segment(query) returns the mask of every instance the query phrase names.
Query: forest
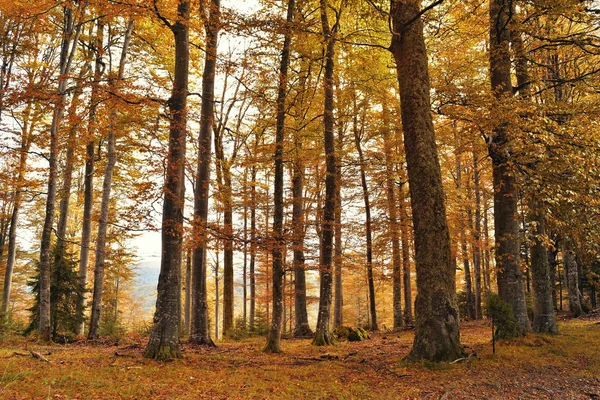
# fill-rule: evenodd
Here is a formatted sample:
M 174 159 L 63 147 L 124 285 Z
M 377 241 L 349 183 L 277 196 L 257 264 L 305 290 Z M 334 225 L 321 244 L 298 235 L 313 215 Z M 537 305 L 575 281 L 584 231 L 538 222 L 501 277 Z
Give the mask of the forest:
M 600 2 L 593 0 L 68 0 L 4 0 L 0 2 L 0 314 L 0 397 L 10 399 L 43 398 L 235 398 L 600 399 Z

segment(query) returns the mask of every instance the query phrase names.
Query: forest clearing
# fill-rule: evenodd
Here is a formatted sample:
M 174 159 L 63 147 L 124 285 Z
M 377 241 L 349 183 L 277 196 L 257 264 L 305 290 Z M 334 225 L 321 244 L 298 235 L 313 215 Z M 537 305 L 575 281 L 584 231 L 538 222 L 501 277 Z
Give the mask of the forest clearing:
M 164 364 L 141 357 L 146 340 L 125 338 L 116 346 L 108 342 L 93 344 L 83 342 L 70 345 L 44 345 L 13 338 L 4 341 L 0 353 L 0 397 L 7 399 L 47 398 L 52 399 L 256 399 L 269 398 L 286 399 L 522 399 L 596 399 L 600 396 L 600 318 L 598 312 L 595 318 L 565 321 L 559 324 L 560 334 L 554 336 L 534 335 L 497 343 L 496 355 L 492 355 L 490 321 L 467 322 L 461 328 L 461 341 L 478 354 L 462 362 L 437 364 L 430 363 L 408 364 L 402 361 L 412 346 L 413 333 L 409 331 L 372 334 L 372 339 L 361 342 L 344 342 L 329 348 L 311 346 L 308 339 L 284 339 L 282 345 L 286 352 L 274 355 L 263 352 L 264 338 L 257 338 L 236 342 L 219 343 L 218 348 L 201 348 L 183 345 L 183 359 Z M 24 349 L 42 353 L 49 363 L 31 357 Z

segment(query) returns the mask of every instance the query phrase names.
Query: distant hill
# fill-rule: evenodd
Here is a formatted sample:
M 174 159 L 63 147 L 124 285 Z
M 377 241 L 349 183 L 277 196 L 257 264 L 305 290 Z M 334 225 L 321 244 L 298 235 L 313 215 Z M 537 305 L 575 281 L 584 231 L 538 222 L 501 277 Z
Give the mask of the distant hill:
M 134 289 L 133 293 L 136 299 L 141 302 L 144 313 L 151 313 L 156 303 L 156 291 L 160 269 L 160 257 L 148 257 L 136 265 L 134 269 L 135 277 L 133 280 L 134 284 Z

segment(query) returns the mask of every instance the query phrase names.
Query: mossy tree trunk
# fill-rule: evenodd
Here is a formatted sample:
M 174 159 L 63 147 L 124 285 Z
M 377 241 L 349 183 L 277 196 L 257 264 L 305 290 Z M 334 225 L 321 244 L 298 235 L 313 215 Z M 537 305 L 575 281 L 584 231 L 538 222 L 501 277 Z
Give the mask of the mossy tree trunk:
M 492 161 L 494 196 L 494 222 L 496 249 L 496 260 L 498 291 L 501 298 L 511 305 L 513 314 L 519 325 L 522 335 L 530 330 L 530 323 L 528 318 L 520 260 L 520 236 L 518 216 L 518 193 L 515 176 L 510 161 L 508 130 L 508 123 L 502 115 L 501 107 L 494 107 L 492 116 L 494 124 L 492 135 L 489 141 L 488 150 Z M 489 52 L 490 66 L 491 88 L 498 103 L 503 104 L 513 93 L 511 78 L 510 25 L 509 19 L 512 14 L 512 3 L 502 0 L 491 0 L 490 5 L 490 48 Z
M 533 239 L 533 245 L 531 248 L 531 265 L 533 286 L 534 302 L 534 311 L 533 330 L 538 333 L 558 333 L 555 316 L 550 277 L 550 269 L 548 259 L 548 251 L 544 243 L 546 235 L 546 224 L 542 209 L 538 205 L 530 216 L 530 221 L 534 224 Z
M 391 12 L 393 34 L 390 48 L 395 60 L 400 91 L 401 109 L 408 177 L 410 189 L 415 241 L 415 254 L 418 292 L 415 307 L 416 322 L 414 343 L 409 358 L 413 360 L 448 361 L 462 356 L 460 341 L 458 309 L 455 294 L 455 271 L 451 257 L 450 240 L 447 223 L 443 189 L 430 106 L 430 91 L 427 54 L 423 33 L 423 24 L 420 17 L 420 1 L 416 0 L 392 1 Z

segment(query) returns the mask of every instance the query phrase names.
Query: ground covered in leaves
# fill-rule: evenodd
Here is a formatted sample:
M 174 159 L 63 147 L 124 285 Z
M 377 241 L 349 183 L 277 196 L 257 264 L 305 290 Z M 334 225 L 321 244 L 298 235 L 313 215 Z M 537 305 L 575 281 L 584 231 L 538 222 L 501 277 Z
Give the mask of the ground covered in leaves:
M 508 342 L 497 343 L 496 354 L 492 354 L 489 325 L 485 321 L 462 323 L 462 342 L 475 351 L 476 356 L 451 364 L 406 364 L 401 360 L 409 353 L 413 332 L 380 333 L 363 342 L 343 342 L 333 347 L 319 348 L 312 346 L 309 340 L 283 340 L 284 353 L 275 355 L 262 353 L 263 338 L 220 344 L 215 350 L 183 346 L 184 359 L 163 363 L 142 358 L 143 338 L 130 337 L 118 344 L 104 342 L 100 344 L 80 343 L 65 345 L 44 345 L 18 337 L 4 337 L 0 345 L 0 399 L 185 399 L 206 398 L 349 399 L 353 398 L 406 399 L 600 399 L 600 318 L 586 318 L 561 322 L 559 336 L 532 335 Z

